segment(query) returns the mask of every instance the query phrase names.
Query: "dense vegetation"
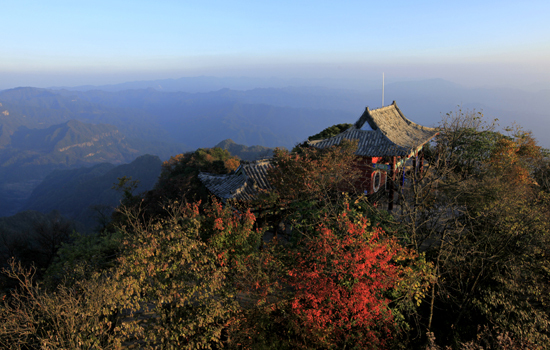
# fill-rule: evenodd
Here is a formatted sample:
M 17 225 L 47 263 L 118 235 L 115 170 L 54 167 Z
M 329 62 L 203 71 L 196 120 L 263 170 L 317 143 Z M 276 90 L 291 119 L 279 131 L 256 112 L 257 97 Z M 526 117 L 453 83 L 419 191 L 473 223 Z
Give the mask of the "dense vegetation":
M 224 149 L 230 152 L 234 156 L 246 161 L 254 161 L 258 159 L 270 157 L 273 155 L 273 150 L 274 149 L 258 145 L 254 146 L 249 146 L 241 145 L 236 143 L 230 139 L 226 139 L 217 144 L 212 148 L 219 148 Z
M 132 194 L 133 182 L 122 179 L 119 186 L 126 194 L 110 225 L 96 235 L 73 237 L 72 243 L 60 246 L 55 260 L 38 280 L 34 270 L 13 260 L 4 273 L 17 283 L 9 290 L 5 289 L 0 314 L 0 345 L 13 348 L 216 348 L 293 349 L 297 348 L 438 349 L 544 349 L 550 347 L 550 279 L 549 166 L 547 154 L 528 133 L 516 128 L 503 135 L 485 123 L 481 115 L 457 111 L 442 121 L 438 137 L 427 151 L 424 170 L 405 167 L 407 181 L 397 183 L 399 199 L 392 214 L 382 209 L 383 199 L 368 198 L 354 191 L 358 175 L 353 165 L 355 144 L 349 142 L 326 151 L 304 148 L 295 153 L 277 149 L 269 179 L 276 190 L 262 193 L 255 202 L 222 204 L 208 196 L 195 177 L 199 171 L 228 173 L 239 164 L 226 150 L 205 148 L 167 160 L 155 189 L 142 196 Z

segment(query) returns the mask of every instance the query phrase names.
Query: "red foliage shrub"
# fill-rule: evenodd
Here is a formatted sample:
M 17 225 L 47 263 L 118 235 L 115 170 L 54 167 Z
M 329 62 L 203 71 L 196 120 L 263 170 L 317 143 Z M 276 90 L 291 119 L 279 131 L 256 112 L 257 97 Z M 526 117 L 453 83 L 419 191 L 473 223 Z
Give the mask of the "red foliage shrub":
M 295 290 L 295 295 L 291 303 L 293 311 L 299 316 L 300 323 L 297 327 L 321 340 L 323 347 L 350 345 L 373 348 L 383 347 L 392 327 L 392 313 L 388 306 L 390 301 L 384 294 L 396 286 L 402 277 L 403 267 L 399 266 L 393 260 L 409 253 L 397 244 L 395 240 L 384 237 L 384 232 L 379 228 L 372 228 L 365 217 L 351 218 L 349 208 L 338 217 L 332 228 L 322 223 L 318 228 L 318 236 L 306 242 L 303 249 L 294 254 L 295 263 L 289 272 L 288 282 Z

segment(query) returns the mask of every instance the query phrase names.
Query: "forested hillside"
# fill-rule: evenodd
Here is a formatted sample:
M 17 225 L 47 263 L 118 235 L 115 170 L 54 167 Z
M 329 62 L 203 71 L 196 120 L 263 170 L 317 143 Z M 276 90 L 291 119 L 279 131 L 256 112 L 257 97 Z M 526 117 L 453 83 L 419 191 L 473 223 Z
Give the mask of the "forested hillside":
M 87 124 L 74 120 L 65 123 L 41 129 L 30 129 L 25 126 L 21 126 L 9 136 L 10 144 L 0 149 L 0 195 L 2 199 L 0 203 L 0 216 L 14 214 L 21 208 L 21 204 L 40 181 L 51 172 L 56 169 L 66 169 L 91 165 L 106 162 L 118 164 L 129 162 L 139 155 L 139 151 L 132 148 L 114 126 L 101 124 Z
M 108 124 L 116 126 L 121 133 L 130 138 L 159 141 L 167 136 L 147 114 L 138 109 L 109 107 L 90 102 L 79 100 L 72 96 L 63 96 L 58 93 L 47 90 L 27 87 L 0 91 L 0 102 L 4 111 L 0 118 L 2 129 L 0 145 L 5 146 L 10 145 L 10 137 L 19 127 L 24 126 L 30 129 L 41 129 L 72 120 L 77 120 L 85 123 L 100 124 Z
M 134 159 L 138 153 L 137 149 L 133 149 L 124 141 L 124 137 L 113 125 L 99 124 L 87 124 L 74 120 L 68 122 L 43 129 L 30 129 L 24 126 L 19 127 L 10 137 L 10 145 L 2 150 L 0 154 L 0 161 L 3 167 L 19 167 L 23 168 L 35 165 L 62 165 L 67 167 L 104 162 L 122 163 Z
M 109 217 L 113 210 L 119 205 L 122 198 L 122 193 L 114 188 L 121 178 L 125 177 L 137 182 L 134 190 L 136 194 L 151 190 L 157 181 L 161 171 L 162 161 L 157 156 L 145 155 L 139 157 L 130 163 L 116 166 L 109 163 L 103 163 L 87 168 L 81 168 L 70 170 L 56 170 L 46 177 L 41 184 L 36 187 L 23 205 L 22 210 L 34 210 L 46 213 L 55 210 L 67 218 L 79 222 L 90 231 L 101 224 L 101 220 Z
M 155 189 L 141 195 L 132 193 L 133 183 L 124 180 L 120 183 L 123 194 L 122 203 L 100 234 L 72 237 L 49 261 L 43 253 L 38 276 L 33 277 L 32 258 L 25 254 L 9 264 L 3 284 L 7 287 L 19 285 L 20 289 L 4 289 L 4 302 L 0 309 L 0 344 L 29 348 L 39 344 L 52 348 L 129 348 L 138 343 L 140 347 L 183 348 L 209 348 L 322 349 L 333 348 L 396 349 L 547 349 L 550 345 L 550 266 L 547 257 L 550 252 L 550 166 L 547 149 L 541 148 L 531 134 L 518 128 L 502 135 L 479 114 L 457 111 L 442 119 L 435 142 L 428 147 L 423 170 L 401 169 L 394 184 L 397 194 L 394 210 L 388 213 L 383 197 L 367 197 L 356 186 L 359 175 L 354 153 L 357 145 L 350 142 L 325 150 L 302 147 L 293 152 L 276 150 L 268 177 L 273 189 L 260 192 L 253 201 L 222 203 L 208 195 L 197 176 L 200 171 L 227 175 L 238 166 L 237 159 L 218 147 L 178 155 L 165 162 Z M 320 132 L 326 134 L 347 126 L 339 125 Z

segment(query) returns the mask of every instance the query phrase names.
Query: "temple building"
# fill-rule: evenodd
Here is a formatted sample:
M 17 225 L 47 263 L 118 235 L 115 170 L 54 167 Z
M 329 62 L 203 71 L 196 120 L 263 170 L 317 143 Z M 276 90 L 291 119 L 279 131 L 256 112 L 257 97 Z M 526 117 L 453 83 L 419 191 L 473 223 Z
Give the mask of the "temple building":
M 424 145 L 434 138 L 438 133 L 437 129 L 427 127 L 417 124 L 406 118 L 394 101 L 391 105 L 372 110 L 367 107 L 362 115 L 351 128 L 333 137 L 323 140 L 309 141 L 308 145 L 322 149 L 340 144 L 344 139 L 358 141 L 358 147 L 355 153 L 360 158 L 358 165 L 363 171 L 363 182 L 365 186 L 364 191 L 368 194 L 376 193 L 382 189 L 382 184 L 386 183 L 388 177 L 393 180 L 389 182 L 390 199 L 389 204 L 389 211 L 393 206 L 393 186 L 395 182 L 396 170 L 404 165 L 406 160 L 413 157 L 414 169 L 417 164 L 415 157 L 419 156 L 419 165 L 423 165 L 423 155 L 421 151 Z
M 420 170 L 423 163 L 422 147 L 438 134 L 438 130 L 417 124 L 406 118 L 394 101 L 391 105 L 372 110 L 367 107 L 365 111 L 352 127 L 337 135 L 323 140 L 307 141 L 308 145 L 322 149 L 338 145 L 344 140 L 357 140 L 358 146 L 355 153 L 358 157 L 357 166 L 362 170 L 361 189 L 367 194 L 373 194 L 384 189 L 389 190 L 389 211 L 393 208 L 394 185 L 398 168 L 403 167 L 406 160 L 412 158 L 414 169 L 420 163 Z M 229 199 L 244 200 L 251 200 L 261 190 L 270 190 L 271 186 L 267 180 L 267 170 L 272 166 L 269 160 L 264 160 L 253 162 L 244 162 L 234 173 L 225 175 L 217 175 L 206 173 L 199 173 L 199 180 L 215 195 L 224 201 Z

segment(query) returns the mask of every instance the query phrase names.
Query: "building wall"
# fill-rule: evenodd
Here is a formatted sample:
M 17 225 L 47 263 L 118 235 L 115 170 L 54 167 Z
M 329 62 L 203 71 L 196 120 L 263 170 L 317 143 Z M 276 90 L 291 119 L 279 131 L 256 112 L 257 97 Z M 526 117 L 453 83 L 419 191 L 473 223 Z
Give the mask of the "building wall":
M 363 191 L 367 191 L 367 194 L 371 194 L 375 193 L 374 188 L 374 180 L 376 173 L 380 173 L 380 182 L 379 187 L 377 192 L 385 189 L 385 185 L 387 176 L 386 172 L 381 170 L 373 170 L 373 162 L 376 163 L 381 161 L 381 158 L 360 157 L 357 162 L 356 166 L 360 170 L 361 174 L 358 181 L 357 186 L 359 188 Z

